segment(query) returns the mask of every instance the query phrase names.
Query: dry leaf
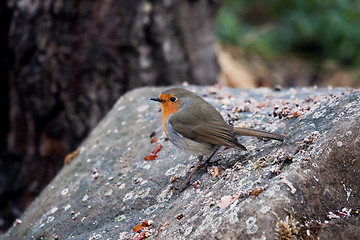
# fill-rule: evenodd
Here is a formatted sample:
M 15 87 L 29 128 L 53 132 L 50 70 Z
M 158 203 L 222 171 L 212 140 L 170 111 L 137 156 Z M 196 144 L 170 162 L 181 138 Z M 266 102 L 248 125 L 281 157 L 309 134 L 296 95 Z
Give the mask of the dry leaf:
M 143 228 L 148 227 L 152 227 L 152 225 L 153 221 L 151 220 L 147 220 L 143 221 L 140 221 L 142 222 L 131 229 L 134 232 L 138 232 L 142 230 Z
M 297 111 L 296 110 L 293 114 L 293 117 L 297 118 L 298 117 L 302 115 L 303 114 Z
M 258 108 L 264 108 L 265 107 L 265 103 L 261 103 L 256 106 Z
M 156 159 L 157 157 L 157 155 L 156 154 L 153 154 L 149 155 L 145 157 L 144 158 L 145 161 L 151 161 Z
M 239 194 L 236 194 L 232 196 L 226 195 L 228 196 L 223 196 L 220 201 L 217 202 L 217 205 L 221 208 L 223 209 L 229 206 L 233 203 L 239 198 Z
M 80 153 L 80 149 L 79 148 L 77 149 L 71 153 L 66 156 L 64 160 L 64 164 L 67 165 Z
M 155 146 L 151 153 L 153 154 L 157 154 L 162 148 L 162 145 L 161 144 L 157 144 L 159 145 Z

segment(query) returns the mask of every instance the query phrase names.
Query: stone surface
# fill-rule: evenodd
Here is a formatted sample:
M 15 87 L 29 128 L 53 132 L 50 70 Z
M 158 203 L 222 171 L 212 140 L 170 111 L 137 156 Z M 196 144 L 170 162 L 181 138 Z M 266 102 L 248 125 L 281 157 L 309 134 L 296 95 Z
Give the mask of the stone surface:
M 149 101 L 149 97 L 157 96 L 163 88 L 143 88 L 132 91 L 121 97 L 107 116 L 103 119 L 79 148 L 79 153 L 70 164 L 65 166 L 57 176 L 27 210 L 17 224 L 4 235 L 0 239 L 109 239 L 129 239 L 136 234 L 130 230 L 144 220 L 151 220 L 152 224 L 147 232 L 154 239 L 275 239 L 293 225 L 295 230 L 286 236 L 302 238 L 320 237 L 327 240 L 336 234 L 343 239 L 353 239 L 359 226 L 360 180 L 360 139 L 359 135 L 360 115 L 360 92 L 351 89 L 331 88 L 324 89 L 304 88 L 275 91 L 266 88 L 250 90 L 223 89 L 216 86 L 199 88 L 187 86 L 218 108 L 226 120 L 231 124 L 279 132 L 286 135 L 286 142 L 268 141 L 246 137 L 238 138 L 249 152 L 223 148 L 216 157 L 222 159 L 218 164 L 201 169 L 193 177 L 194 184 L 181 193 L 171 188 L 170 179 L 178 178 L 174 184 L 180 184 L 197 161 L 195 157 L 183 153 L 165 139 L 161 124 L 161 114 L 157 103 Z M 162 147 L 154 161 L 143 161 L 159 143 Z M 150 143 L 150 134 L 158 138 L 156 143 Z

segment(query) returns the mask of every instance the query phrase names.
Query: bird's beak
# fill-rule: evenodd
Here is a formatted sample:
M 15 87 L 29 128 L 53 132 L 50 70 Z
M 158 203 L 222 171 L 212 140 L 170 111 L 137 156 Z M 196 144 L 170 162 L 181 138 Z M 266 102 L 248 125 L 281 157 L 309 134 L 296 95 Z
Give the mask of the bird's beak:
M 157 97 L 155 98 L 150 98 L 150 100 L 160 102 L 164 102 L 164 100 L 162 100 Z

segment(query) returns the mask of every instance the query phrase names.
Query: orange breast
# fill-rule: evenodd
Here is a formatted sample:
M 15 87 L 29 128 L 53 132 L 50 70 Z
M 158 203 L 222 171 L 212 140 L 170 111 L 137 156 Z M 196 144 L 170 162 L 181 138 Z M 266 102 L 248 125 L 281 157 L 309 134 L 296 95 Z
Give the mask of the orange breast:
M 179 109 L 179 107 L 177 103 L 170 102 L 169 99 L 172 96 L 162 94 L 158 97 L 161 99 L 165 100 L 165 101 L 161 103 L 162 120 L 163 128 L 167 136 L 169 136 L 168 135 L 165 124 L 166 122 L 167 117 L 173 113 L 178 111 Z

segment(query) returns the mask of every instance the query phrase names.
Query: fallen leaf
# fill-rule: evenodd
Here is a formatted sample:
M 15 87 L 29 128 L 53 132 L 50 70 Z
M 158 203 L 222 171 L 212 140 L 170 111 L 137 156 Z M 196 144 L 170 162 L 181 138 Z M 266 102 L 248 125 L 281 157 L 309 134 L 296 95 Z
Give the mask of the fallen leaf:
M 131 229 L 134 232 L 139 232 L 144 228 L 148 227 L 152 227 L 152 225 L 153 221 L 151 220 L 142 220 L 144 221 L 140 221 L 142 222 Z
M 233 203 L 239 198 L 239 194 L 236 194 L 232 196 L 226 195 L 228 196 L 223 196 L 220 201 L 217 202 L 217 205 L 221 208 L 223 209 L 229 206 Z
M 80 153 L 80 149 L 79 148 L 77 149 L 71 153 L 66 156 L 64 160 L 64 164 L 67 165 Z
M 157 144 L 159 145 L 155 146 L 151 153 L 153 154 L 157 154 L 162 148 L 162 145 L 161 144 Z
M 149 155 L 145 157 L 144 158 L 145 161 L 151 161 L 156 159 L 157 157 L 157 155 L 156 154 L 153 154 Z
M 297 111 L 296 110 L 293 114 L 293 117 L 297 118 L 298 117 L 302 115 L 302 114 Z
M 258 108 L 264 108 L 265 107 L 265 103 L 261 103 L 256 106 Z
M 150 142 L 151 143 L 157 142 L 158 138 L 156 137 L 155 137 L 151 139 Z

